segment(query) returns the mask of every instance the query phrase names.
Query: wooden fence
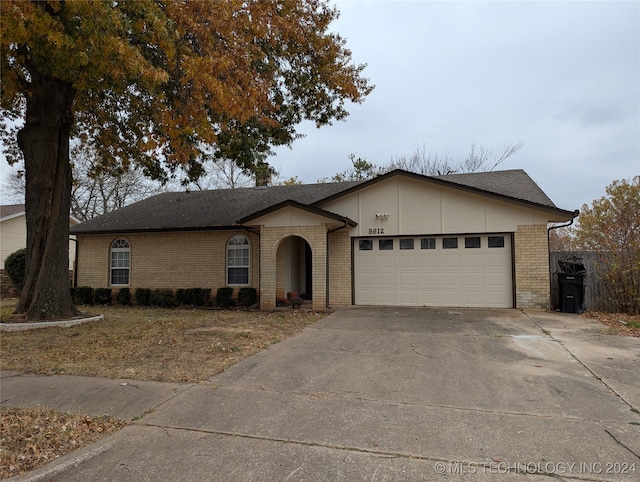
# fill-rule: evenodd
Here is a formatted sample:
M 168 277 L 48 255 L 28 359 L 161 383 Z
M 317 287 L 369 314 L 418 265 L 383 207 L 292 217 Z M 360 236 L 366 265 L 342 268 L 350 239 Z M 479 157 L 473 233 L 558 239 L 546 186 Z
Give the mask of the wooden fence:
M 560 309 L 560 288 L 557 273 L 564 272 L 559 265 L 569 263 L 579 263 L 583 265 L 585 270 L 585 286 L 584 299 L 585 311 L 592 311 L 611 312 L 616 311 L 614 304 L 610 302 L 608 291 L 604 284 L 601 280 L 599 274 L 601 269 L 599 259 L 597 253 L 588 251 L 556 251 L 550 253 L 551 297 L 551 305 L 553 309 Z

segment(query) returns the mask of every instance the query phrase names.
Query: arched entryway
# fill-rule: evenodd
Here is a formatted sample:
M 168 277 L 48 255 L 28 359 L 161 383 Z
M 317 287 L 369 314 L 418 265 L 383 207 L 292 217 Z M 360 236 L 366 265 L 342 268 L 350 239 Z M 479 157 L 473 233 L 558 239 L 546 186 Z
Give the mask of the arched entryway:
M 312 299 L 313 292 L 312 273 L 312 251 L 310 245 L 304 238 L 297 236 L 288 236 L 281 241 L 277 249 L 277 257 L 276 296 L 279 298 L 285 298 L 288 292 L 295 292 L 303 298 L 308 300 Z

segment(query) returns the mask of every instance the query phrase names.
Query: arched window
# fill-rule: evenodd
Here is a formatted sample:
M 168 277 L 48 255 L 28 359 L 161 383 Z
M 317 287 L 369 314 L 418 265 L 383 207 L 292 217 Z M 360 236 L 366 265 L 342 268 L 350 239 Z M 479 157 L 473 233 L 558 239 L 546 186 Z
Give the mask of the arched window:
M 227 285 L 249 285 L 249 241 L 245 236 L 237 235 L 231 238 L 227 244 Z
M 110 285 L 129 285 L 130 260 L 130 247 L 128 241 L 124 239 L 117 239 L 111 244 L 110 279 Z

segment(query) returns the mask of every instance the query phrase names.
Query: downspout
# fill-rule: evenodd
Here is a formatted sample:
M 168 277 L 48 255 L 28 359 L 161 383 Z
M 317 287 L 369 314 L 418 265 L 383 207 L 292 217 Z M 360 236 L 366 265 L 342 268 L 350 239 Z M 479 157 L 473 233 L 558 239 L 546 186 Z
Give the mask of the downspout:
M 327 231 L 326 238 L 326 278 L 325 282 L 326 288 L 326 305 L 327 309 L 330 309 L 329 303 L 330 295 L 330 270 L 329 249 L 330 243 L 329 239 L 331 234 L 346 227 L 348 223 L 345 221 L 343 221 L 343 225 L 334 229 Z
M 78 260 L 78 240 L 73 238 L 69 237 L 69 241 L 71 241 L 75 242 L 74 264 L 73 271 L 73 287 L 76 288 L 77 286 L 77 282 Z
M 550 234 L 551 230 L 567 227 L 571 226 L 574 222 L 575 218 L 579 215 L 579 210 L 574 210 L 574 215 L 571 219 L 567 224 L 559 225 L 550 227 L 547 229 L 548 233 L 547 239 L 548 245 L 548 251 L 549 253 L 550 239 Z M 551 272 L 552 268 L 551 263 L 551 256 L 549 256 L 549 260 L 548 265 L 550 277 L 549 280 L 550 283 L 549 288 L 550 300 L 551 298 L 552 285 Z M 553 305 L 549 307 L 553 310 Z

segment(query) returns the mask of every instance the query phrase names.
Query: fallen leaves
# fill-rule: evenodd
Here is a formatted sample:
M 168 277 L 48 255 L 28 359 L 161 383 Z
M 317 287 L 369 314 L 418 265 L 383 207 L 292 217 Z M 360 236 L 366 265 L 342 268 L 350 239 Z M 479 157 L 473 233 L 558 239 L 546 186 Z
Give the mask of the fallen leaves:
M 619 313 L 587 312 L 582 315 L 608 326 L 607 333 L 622 336 L 640 337 L 640 315 L 631 315 Z
M 118 430 L 126 425 L 124 421 L 108 417 L 93 418 L 86 415 L 65 414 L 46 407 L 28 408 L 14 408 L 2 406 L 0 410 L 1 419 L 0 432 L 0 478 L 6 478 L 22 474 L 38 466 L 58 458 L 75 449 L 93 442 L 103 436 Z

